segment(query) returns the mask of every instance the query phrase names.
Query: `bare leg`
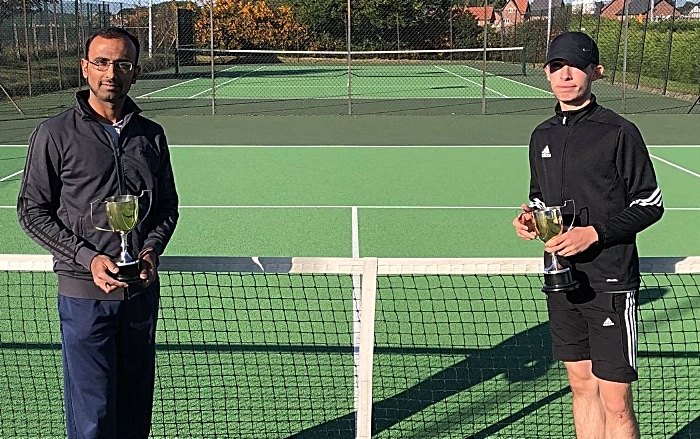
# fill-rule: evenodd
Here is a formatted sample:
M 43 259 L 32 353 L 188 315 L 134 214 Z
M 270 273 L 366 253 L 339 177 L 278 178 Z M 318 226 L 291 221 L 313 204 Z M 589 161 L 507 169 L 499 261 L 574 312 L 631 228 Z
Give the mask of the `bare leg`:
M 640 439 L 640 434 L 639 429 L 633 407 L 633 401 L 630 383 L 624 383 L 612 382 L 599 379 L 599 385 L 601 397 L 606 416 L 605 429 L 605 439 Z
M 578 439 L 640 439 L 640 434 L 638 424 L 634 413 L 631 389 L 631 384 L 614 382 L 599 379 L 592 374 L 592 365 L 590 360 L 575 362 L 565 362 L 573 397 L 573 411 L 576 434 Z
M 592 364 L 590 360 L 574 362 L 564 362 L 567 370 L 573 398 L 573 412 L 576 435 L 577 439 L 605 439 L 605 412 L 600 394 L 599 383 L 599 379 L 592 374 Z

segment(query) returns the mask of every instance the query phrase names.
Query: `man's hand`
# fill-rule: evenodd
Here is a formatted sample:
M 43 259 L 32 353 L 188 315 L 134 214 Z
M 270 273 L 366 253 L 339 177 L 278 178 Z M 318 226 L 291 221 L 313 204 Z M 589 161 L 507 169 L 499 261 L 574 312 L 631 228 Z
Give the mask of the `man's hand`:
M 118 288 L 124 288 L 128 286 L 128 284 L 117 280 L 112 276 L 118 272 L 118 267 L 107 255 L 97 255 L 91 260 L 90 268 L 93 278 L 94 283 L 106 293 L 108 294 L 114 291 Z
M 155 251 L 151 248 L 147 248 L 142 251 L 139 256 L 141 263 L 141 268 L 140 277 L 142 281 L 142 285 L 145 287 L 149 286 L 157 277 L 157 273 L 156 260 L 157 257 Z
M 583 252 L 598 241 L 598 235 L 594 227 L 590 226 L 584 227 L 576 227 L 548 241 L 545 246 L 545 251 L 566 257 L 574 255 Z
M 537 235 L 531 208 L 525 204 L 521 204 L 522 212 L 514 219 L 512 223 L 515 228 L 517 235 L 521 238 L 525 240 L 530 240 L 535 239 Z

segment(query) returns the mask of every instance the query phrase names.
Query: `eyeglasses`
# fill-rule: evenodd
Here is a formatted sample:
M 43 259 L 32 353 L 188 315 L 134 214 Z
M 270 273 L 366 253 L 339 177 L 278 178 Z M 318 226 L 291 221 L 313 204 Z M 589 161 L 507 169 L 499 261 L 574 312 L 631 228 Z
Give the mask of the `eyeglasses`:
M 113 64 L 116 70 L 123 73 L 127 73 L 133 69 L 134 65 L 132 62 L 126 61 L 111 61 L 104 59 L 99 58 L 93 61 L 88 60 L 89 63 L 93 65 L 96 70 L 101 71 L 107 71 L 110 64 Z

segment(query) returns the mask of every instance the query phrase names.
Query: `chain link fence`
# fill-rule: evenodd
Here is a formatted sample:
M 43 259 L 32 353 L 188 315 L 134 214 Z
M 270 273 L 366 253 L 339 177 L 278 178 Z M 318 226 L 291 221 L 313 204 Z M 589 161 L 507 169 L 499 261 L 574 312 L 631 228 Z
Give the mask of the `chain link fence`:
M 598 43 L 606 75 L 593 86 L 600 101 L 622 113 L 658 112 L 679 113 L 700 113 L 700 20 L 684 16 L 673 0 L 661 0 L 650 10 L 650 1 L 614 0 L 610 3 L 569 4 L 536 0 L 509 0 L 506 4 L 470 6 L 442 0 L 397 2 L 285 0 L 251 1 L 226 0 L 144 3 L 43 0 L 7 0 L 0 7 L 0 114 L 47 114 L 71 104 L 73 91 L 84 84 L 79 67 L 87 37 L 97 29 L 111 25 L 125 28 L 140 39 L 142 74 L 130 93 L 146 111 L 163 114 L 468 114 L 551 113 L 553 102 L 542 68 L 551 38 L 569 29 L 589 33 Z

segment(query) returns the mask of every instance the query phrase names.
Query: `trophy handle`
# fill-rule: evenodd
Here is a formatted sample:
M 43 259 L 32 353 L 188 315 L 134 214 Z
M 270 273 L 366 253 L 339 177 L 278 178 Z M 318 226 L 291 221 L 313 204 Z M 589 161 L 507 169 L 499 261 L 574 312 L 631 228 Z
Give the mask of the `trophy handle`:
M 114 232 L 114 230 L 110 229 L 103 228 L 98 226 L 94 223 L 93 212 L 93 205 L 96 203 L 100 203 L 104 202 L 98 199 L 90 203 L 90 216 L 92 225 L 98 230 L 103 231 L 110 232 Z
M 138 197 L 139 199 L 145 195 L 147 193 L 149 194 L 148 197 L 149 204 L 146 213 L 141 218 L 138 222 L 135 227 L 141 224 L 146 217 L 147 217 L 150 212 L 152 205 L 152 190 L 145 189 L 147 190 L 142 190 L 141 194 Z
M 573 213 L 571 223 L 567 228 L 566 231 L 568 231 L 572 229 L 575 221 L 576 215 L 576 210 L 575 201 L 572 199 L 568 199 L 570 200 L 565 200 L 562 206 L 562 208 L 563 208 L 569 204 L 569 201 L 572 206 Z

